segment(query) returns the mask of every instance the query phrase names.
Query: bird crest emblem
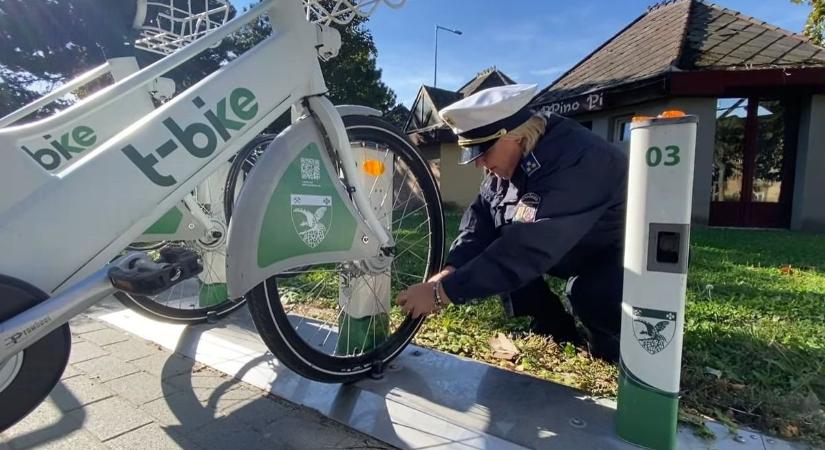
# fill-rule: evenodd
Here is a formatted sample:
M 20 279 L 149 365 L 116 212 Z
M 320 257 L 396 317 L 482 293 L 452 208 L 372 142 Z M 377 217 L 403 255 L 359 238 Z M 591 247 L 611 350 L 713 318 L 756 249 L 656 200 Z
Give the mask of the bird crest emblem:
M 641 308 L 633 308 L 633 329 L 634 335 L 642 348 L 652 355 L 659 353 L 669 345 L 675 335 L 676 325 L 676 314 L 675 312 Z
M 310 248 L 316 248 L 324 241 L 328 234 L 331 225 L 332 209 L 331 198 L 327 196 L 312 196 L 305 195 L 301 196 L 292 196 L 292 221 L 296 232 L 301 240 Z

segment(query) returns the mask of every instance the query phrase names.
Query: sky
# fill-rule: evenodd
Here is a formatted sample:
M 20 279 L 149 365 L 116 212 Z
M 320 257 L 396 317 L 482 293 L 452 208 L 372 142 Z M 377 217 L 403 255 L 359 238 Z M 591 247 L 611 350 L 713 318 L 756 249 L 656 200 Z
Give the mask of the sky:
M 433 85 L 434 51 L 434 31 L 436 25 L 462 31 L 461 36 L 439 30 L 437 87 L 456 90 L 485 68 L 495 66 L 519 83 L 535 83 L 544 88 L 600 45 L 642 14 L 655 0 L 593 0 L 587 1 L 531 0 L 408 0 L 399 10 L 380 5 L 368 23 L 378 50 L 377 62 L 383 73 L 382 80 L 397 93 L 397 101 L 410 108 L 421 85 Z M 804 25 L 809 7 L 793 4 L 788 0 L 716 0 L 718 4 L 794 32 L 800 32 Z M 233 4 L 242 6 L 250 0 L 233 0 Z

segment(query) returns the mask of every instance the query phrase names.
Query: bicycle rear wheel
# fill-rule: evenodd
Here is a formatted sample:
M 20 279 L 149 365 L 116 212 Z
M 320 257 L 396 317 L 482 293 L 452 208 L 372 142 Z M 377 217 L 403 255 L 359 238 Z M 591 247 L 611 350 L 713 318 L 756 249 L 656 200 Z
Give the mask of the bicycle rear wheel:
M 31 412 L 43 401 L 58 382 L 67 364 L 70 352 L 71 340 L 69 326 L 67 322 L 51 332 L 27 348 L 4 361 L 0 361 L 0 433 L 10 427 Z M 21 280 L 0 274 L 0 323 L 17 315 L 48 299 L 48 295 L 37 288 Z
M 444 243 L 443 216 L 440 198 L 435 180 L 426 161 L 400 132 L 379 118 L 364 116 L 346 116 L 344 121 L 359 168 L 367 160 L 379 155 L 382 167 L 393 168 L 391 189 L 376 190 L 374 183 L 368 194 L 371 201 L 389 202 L 391 214 L 391 231 L 397 245 L 390 267 L 379 273 L 365 276 L 364 261 L 317 265 L 299 268 L 271 277 L 251 290 L 247 297 L 254 322 L 265 344 L 282 363 L 303 376 L 318 381 L 336 383 L 350 382 L 367 376 L 376 365 L 383 366 L 396 357 L 411 340 L 423 321 L 406 316 L 394 302 L 397 293 L 412 284 L 422 282 L 441 269 Z M 357 319 L 346 312 L 339 300 L 341 286 L 351 287 L 350 281 L 358 279 L 365 290 L 389 292 L 389 308 L 379 305 L 380 313 Z
M 214 223 L 219 231 L 218 235 L 194 241 L 173 241 L 137 242 L 130 245 L 126 250 L 139 251 L 147 251 L 151 255 L 165 247 L 174 246 L 185 247 L 200 254 L 205 270 L 198 276 L 184 281 L 157 295 L 149 296 L 119 292 L 114 295 L 127 307 L 152 318 L 171 323 L 196 324 L 218 319 L 224 317 L 240 308 L 245 302 L 246 298 L 234 299 L 228 298 L 224 276 L 226 245 L 226 233 L 231 215 L 231 207 L 239 192 L 245 179 L 255 160 L 275 137 L 271 135 L 261 135 L 252 140 L 240 150 L 233 160 L 227 174 L 226 180 L 221 179 L 218 188 L 208 187 L 213 194 L 219 192 L 219 195 L 210 195 L 210 203 L 200 204 L 203 211 Z

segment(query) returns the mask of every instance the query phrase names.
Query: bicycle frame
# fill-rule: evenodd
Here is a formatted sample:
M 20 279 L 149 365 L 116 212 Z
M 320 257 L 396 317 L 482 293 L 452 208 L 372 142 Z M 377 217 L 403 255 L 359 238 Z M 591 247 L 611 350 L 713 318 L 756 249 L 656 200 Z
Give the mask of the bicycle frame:
M 283 112 L 304 99 L 313 120 L 317 141 L 323 149 L 336 151 L 347 180 L 356 180 L 356 166 L 340 114 L 322 94 L 327 91 L 318 62 L 318 49 L 337 49 L 341 39 L 334 30 L 305 21 L 301 0 L 266 0 L 194 43 L 45 120 L 0 130 L 0 148 L 16 148 L 4 154 L 0 172 L 0 262 L 0 273 L 23 280 L 55 296 L 0 325 L 0 336 L 6 344 L 0 351 L 1 362 L 59 326 L 110 291 L 100 269 Z M 274 31 L 270 37 L 170 101 L 135 121 L 129 113 L 127 122 L 112 113 L 129 109 L 129 99 L 146 85 L 267 12 Z M 378 254 L 378 247 L 393 247 L 392 238 L 382 226 L 362 191 L 336 186 L 340 196 L 355 203 L 357 211 L 347 203 L 364 245 L 353 255 Z M 245 205 L 242 193 L 237 210 L 253 210 L 267 205 Z M 241 236 L 235 240 L 260 239 L 260 235 Z M 60 158 L 79 160 L 64 167 Z M 326 255 L 317 253 L 312 259 L 323 262 Z M 86 152 L 99 139 L 106 142 Z M 22 332 L 25 339 L 7 339 Z M 328 171 L 331 165 L 320 152 Z M 247 202 L 261 198 L 247 195 Z M 88 283 L 88 295 L 80 288 Z
M 210 239 L 209 233 L 214 227 L 210 217 L 204 213 L 198 203 L 205 204 L 213 203 L 214 199 L 220 197 L 216 193 L 213 177 L 218 177 L 220 185 L 218 189 L 222 189 L 225 176 L 220 169 L 198 186 L 195 192 L 187 195 L 181 202 L 168 212 L 135 240 L 139 242 L 149 242 L 167 240 L 183 241 L 187 240 Z M 136 57 L 118 57 L 110 59 L 105 63 L 73 79 L 46 95 L 0 119 L 0 128 L 11 125 L 63 96 L 83 87 L 105 75 L 111 75 L 115 82 L 124 79 L 140 70 Z M 174 92 L 174 81 L 170 79 L 155 79 L 146 89 L 130 94 L 129 102 L 129 109 L 118 108 L 114 110 L 96 111 L 95 116 L 103 117 L 112 112 L 118 120 L 102 120 L 102 125 L 95 130 L 97 144 L 102 144 L 127 124 L 137 120 L 154 110 L 154 106 L 150 98 L 155 92 L 164 91 L 163 97 L 171 97 Z M 75 157 L 65 160 L 61 159 L 58 167 L 65 168 L 79 160 Z M 99 146 L 92 144 L 78 154 L 89 152 Z M 226 163 L 226 171 L 230 163 Z

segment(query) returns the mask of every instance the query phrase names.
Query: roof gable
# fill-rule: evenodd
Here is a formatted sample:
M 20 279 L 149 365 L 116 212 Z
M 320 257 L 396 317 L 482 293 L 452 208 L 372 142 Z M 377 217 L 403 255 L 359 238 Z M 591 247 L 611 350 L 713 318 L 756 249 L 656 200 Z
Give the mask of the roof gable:
M 494 67 L 492 67 L 479 73 L 456 92 L 429 86 L 422 86 L 411 109 L 411 113 L 405 125 L 404 130 L 407 134 L 430 130 L 441 127 L 449 129 L 439 116 L 438 111 L 459 100 L 481 90 L 492 87 L 513 84 L 517 84 L 512 79 Z
M 516 84 L 516 82 L 493 66 L 477 74 L 478 75 L 456 91 L 464 97 L 469 96 L 481 90 L 493 87 L 501 86 L 505 85 Z
M 413 104 L 409 118 L 404 128 L 405 133 L 412 133 L 445 125 L 438 114 L 439 110 L 461 99 L 461 95 L 455 92 L 438 88 L 427 86 L 422 86 Z
M 704 70 L 748 70 L 783 67 L 825 67 L 825 49 L 815 45 L 806 38 L 722 7 L 695 0 L 672 0 L 655 5 L 539 93 L 533 104 L 545 104 L 600 90 L 656 77 L 670 72 Z

